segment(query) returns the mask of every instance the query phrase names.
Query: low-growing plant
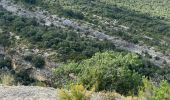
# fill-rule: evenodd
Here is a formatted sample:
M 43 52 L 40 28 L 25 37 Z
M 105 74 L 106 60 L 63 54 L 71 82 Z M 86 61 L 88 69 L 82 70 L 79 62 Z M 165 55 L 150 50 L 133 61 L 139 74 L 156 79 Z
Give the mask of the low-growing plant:
M 38 68 L 43 68 L 45 64 L 45 61 L 43 57 L 41 56 L 35 56 L 37 57 L 33 57 L 32 61 L 35 67 Z
M 0 68 L 3 69 L 10 69 L 8 70 L 12 69 L 11 58 L 7 57 L 3 58 L 5 59 L 0 59 Z
M 139 100 L 170 100 L 170 95 L 169 97 L 170 91 L 170 84 L 166 81 L 161 81 L 160 84 L 156 85 L 154 84 L 150 81 L 146 79 L 143 80 L 144 86 L 140 91 L 139 89 Z
M 43 68 L 45 64 L 45 61 L 43 57 L 38 55 L 37 57 L 37 55 L 29 54 L 30 55 L 25 55 L 24 58 L 24 60 L 28 61 L 32 63 L 33 63 L 33 65 L 37 68 Z
M 10 86 L 15 84 L 15 79 L 13 75 L 9 73 L 1 73 L 0 76 L 0 82 L 1 84 Z
M 92 93 L 91 91 L 87 91 L 83 85 L 77 85 L 79 84 L 73 85 L 74 84 L 71 85 L 69 90 L 61 89 L 59 92 L 59 94 L 60 100 L 90 100 L 90 97 Z

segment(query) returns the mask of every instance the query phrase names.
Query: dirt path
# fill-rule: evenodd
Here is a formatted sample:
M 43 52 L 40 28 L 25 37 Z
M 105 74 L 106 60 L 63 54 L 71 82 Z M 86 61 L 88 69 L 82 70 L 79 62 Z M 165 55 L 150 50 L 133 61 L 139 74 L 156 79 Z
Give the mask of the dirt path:
M 161 66 L 159 65 L 164 65 L 163 63 L 167 62 L 167 65 L 170 65 L 170 57 L 168 56 L 166 56 L 160 52 L 156 52 L 154 49 L 149 47 L 150 46 L 144 46 L 146 45 L 141 46 L 131 43 L 128 42 L 118 37 L 115 37 L 107 35 L 106 34 L 93 29 L 91 26 L 88 26 L 82 23 L 80 24 L 78 23 L 74 20 L 67 19 L 63 18 L 60 18 L 54 15 L 50 15 L 47 11 L 42 11 L 38 10 L 34 12 L 24 9 L 25 8 L 18 5 L 14 4 L 9 0 L 1 0 L 0 3 L 1 6 L 8 11 L 11 12 L 16 15 L 29 18 L 36 18 L 38 22 L 42 24 L 48 26 L 52 25 L 52 24 L 57 27 L 62 27 L 60 28 L 68 27 L 68 26 L 73 28 L 74 29 L 81 31 L 83 33 L 90 33 L 90 36 L 92 36 L 101 40 L 108 40 L 113 42 L 117 48 L 122 49 L 139 54 L 143 56 L 145 56 L 145 53 L 143 52 L 147 52 L 153 58 L 150 58 L 150 61 L 156 65 Z M 159 60 L 154 59 L 156 58 L 159 58 Z M 42 21 L 45 23 L 41 23 Z

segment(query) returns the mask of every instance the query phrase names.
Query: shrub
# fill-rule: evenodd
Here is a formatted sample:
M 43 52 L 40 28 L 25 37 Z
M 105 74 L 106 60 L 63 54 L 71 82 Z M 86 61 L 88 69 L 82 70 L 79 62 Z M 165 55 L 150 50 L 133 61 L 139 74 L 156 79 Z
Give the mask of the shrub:
M 24 60 L 31 62 L 34 56 L 31 54 L 27 55 L 25 55 L 24 58 Z
M 83 84 L 88 89 L 92 88 L 95 84 L 95 87 L 96 91 L 107 90 L 111 91 L 115 90 L 123 94 L 137 94 L 138 89 L 142 84 L 142 80 L 141 82 L 142 77 L 141 75 L 135 72 L 128 69 L 128 66 L 140 66 L 140 60 L 139 60 L 137 55 L 128 53 L 128 54 L 121 53 L 117 52 L 106 52 L 104 53 L 96 53 L 91 59 L 83 60 L 82 62 L 78 63 L 71 63 L 61 66 L 55 70 L 55 78 L 57 79 L 56 84 L 59 86 L 63 86 L 71 82 L 75 82 L 75 81 Z M 74 74 L 74 77 L 70 77 L 71 72 L 72 73 Z M 57 80 L 62 80 L 60 81 Z M 63 80 L 64 78 L 64 82 Z
M 38 56 L 30 54 L 29 55 L 25 55 L 24 58 L 24 60 L 34 63 L 32 64 L 37 68 L 43 68 L 45 64 L 45 61 L 43 57 L 42 56 Z
M 146 79 L 143 80 L 144 86 L 139 92 L 139 100 L 170 100 L 170 95 L 169 97 L 170 91 L 170 84 L 166 81 L 161 81 L 161 82 L 158 86 L 154 85 L 151 81 L 149 81 Z
M 41 56 L 37 56 L 33 57 L 32 61 L 35 67 L 38 68 L 43 68 L 45 64 L 45 61 L 43 57 Z
M 43 82 L 36 80 L 34 84 L 36 86 L 46 87 L 46 84 Z
M 14 85 L 15 83 L 15 81 L 14 76 L 9 73 L 1 73 L 0 76 L 0 83 L 4 85 Z
M 25 0 L 26 3 L 32 4 L 36 4 L 37 0 Z
M 62 89 L 59 91 L 59 94 L 60 100 L 90 100 L 90 95 L 91 97 L 92 92 L 88 92 L 82 85 L 71 85 L 71 86 L 70 90 L 66 90 Z
M 2 69 L 3 68 L 12 69 L 11 60 L 9 57 L 7 57 L 3 59 L 0 59 L 0 68 Z
M 84 16 L 81 12 L 69 10 L 67 8 L 64 12 L 64 14 L 65 16 L 74 18 L 79 19 L 84 19 Z

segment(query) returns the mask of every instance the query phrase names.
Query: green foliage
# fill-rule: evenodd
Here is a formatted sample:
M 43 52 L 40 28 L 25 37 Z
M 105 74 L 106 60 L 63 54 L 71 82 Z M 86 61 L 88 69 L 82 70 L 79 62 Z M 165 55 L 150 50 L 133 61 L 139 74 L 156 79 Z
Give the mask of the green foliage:
M 59 90 L 59 94 L 60 100 L 90 100 L 90 96 L 92 95 L 92 92 L 86 90 L 83 85 L 71 85 L 69 90 L 65 90 L 63 89 Z
M 11 40 L 10 36 L 8 32 L 3 32 L 1 33 L 0 34 L 0 45 L 4 47 L 4 51 L 6 48 L 6 47 L 10 46 L 12 43 L 12 38 Z
M 37 4 L 39 2 L 36 2 L 40 0 L 14 0 L 17 2 L 22 2 L 30 4 Z
M 45 64 L 45 62 L 44 57 L 37 55 L 39 56 L 30 54 L 29 55 L 25 55 L 24 58 L 25 60 L 33 63 L 36 68 L 43 68 Z
M 41 56 L 37 56 L 33 58 L 32 61 L 35 67 L 39 68 L 43 68 L 45 64 L 45 61 L 43 57 Z
M 12 69 L 11 60 L 9 57 L 3 57 L 5 58 L 1 58 L 0 61 L 0 69 L 4 69 L 3 68 L 5 69 L 6 68 L 10 70 Z
M 26 3 L 35 4 L 37 0 L 25 0 Z
M 20 84 L 28 86 L 29 85 L 33 85 L 31 84 L 36 83 L 36 80 L 30 77 L 31 69 L 25 69 L 27 70 L 22 70 L 18 73 L 14 73 L 14 74 L 16 77 L 16 81 Z
M 111 42 L 107 41 L 100 41 L 96 39 L 91 39 L 86 36 L 82 37 L 81 35 L 82 33 L 71 28 L 66 28 L 62 29 L 57 27 L 51 26 L 50 27 L 39 25 L 36 21 L 36 19 L 31 19 L 19 17 L 13 15 L 5 10 L 0 10 L 0 27 L 4 30 L 10 31 L 6 32 L 0 33 L 0 44 L 5 48 L 11 45 L 11 39 L 8 32 L 14 32 L 18 35 L 27 40 L 34 46 L 45 49 L 49 48 L 57 51 L 59 61 L 64 62 L 71 60 L 76 62 L 64 65 L 56 69 L 56 84 L 58 87 L 66 85 L 70 83 L 78 82 L 83 84 L 89 89 L 94 86 L 96 87 L 96 91 L 105 90 L 115 90 L 123 94 L 137 94 L 138 87 L 142 85 L 141 79 L 143 75 L 150 77 L 157 82 L 163 79 L 169 80 L 169 74 L 170 72 L 169 67 L 163 68 L 158 68 L 147 62 L 139 60 L 138 56 L 129 53 L 127 54 L 115 52 L 97 53 L 94 57 L 93 55 L 97 52 L 102 52 L 106 50 L 114 50 L 115 48 Z M 29 8 L 33 8 L 39 6 L 46 9 L 52 14 L 56 14 L 62 17 L 74 18 L 78 23 L 88 23 L 93 29 L 98 30 L 110 35 L 115 35 L 119 36 L 128 41 L 135 43 L 144 43 L 162 50 L 165 54 L 169 54 L 170 50 L 170 37 L 169 30 L 170 32 L 169 15 L 169 6 L 170 2 L 167 0 L 14 0 L 16 1 L 23 2 Z M 45 63 L 43 58 L 31 55 L 26 57 L 25 56 L 25 60 L 32 62 L 35 66 L 35 67 L 42 68 Z M 170 87 L 166 84 L 158 86 L 160 88 L 151 89 L 152 93 L 154 93 L 153 100 L 161 99 L 167 96 L 162 94 L 162 91 L 167 90 L 163 87 Z M 17 79 L 22 83 L 27 85 L 36 81 L 29 78 L 29 71 L 24 71 L 17 76 L 21 79 Z M 0 62 L 0 68 L 6 67 L 10 68 L 10 60 L 2 59 Z M 123 28 L 119 29 L 121 25 L 127 27 L 127 31 Z M 115 19 L 118 22 L 113 25 Z M 87 60 L 83 60 L 91 57 L 93 58 Z M 152 56 L 146 54 L 149 58 Z M 144 37 L 146 35 L 149 39 Z M 159 60 L 157 57 L 154 59 Z
M 3 72 L 1 73 L 0 74 L 0 84 L 6 85 L 10 86 L 15 84 L 15 79 L 13 75 L 11 73 L 7 72 L 8 73 Z
M 38 6 L 40 6 L 46 9 L 51 12 L 50 13 L 59 15 L 60 16 L 64 16 L 76 19 L 80 19 L 88 22 L 95 25 L 94 27 L 98 29 L 100 28 L 102 30 L 106 33 L 110 35 L 117 35 L 127 40 L 135 43 L 139 43 L 139 41 L 141 41 L 151 46 L 155 46 L 156 47 L 163 52 L 164 50 L 168 55 L 169 53 L 169 46 L 170 40 L 168 39 L 170 35 L 169 34 L 170 26 L 169 21 L 170 21 L 169 17 L 170 15 L 168 12 L 170 11 L 169 6 L 170 2 L 167 0 L 142 0 L 144 1 L 138 0 L 130 0 L 126 1 L 122 0 L 72 0 L 58 0 L 54 1 L 46 0 L 43 0 L 39 1 Z M 124 31 L 123 29 L 116 30 L 112 28 L 120 25 L 122 25 L 128 27 L 129 29 Z M 115 24 L 114 26 L 112 20 L 116 20 L 119 22 Z M 153 39 L 151 40 L 144 37 L 145 35 Z M 102 19 L 94 17 L 92 16 L 96 15 L 102 18 Z M 111 22 L 111 24 L 107 25 L 103 22 Z M 166 43 L 161 43 L 162 39 L 166 41 Z
M 72 60 L 78 61 L 83 59 L 91 57 L 94 53 L 101 51 L 108 50 L 113 50 L 116 48 L 115 47 L 111 42 L 107 41 L 100 41 L 98 40 L 85 37 L 81 37 L 81 33 L 77 33 L 75 30 L 67 28 L 63 29 L 56 27 L 46 27 L 42 26 L 37 23 L 36 23 L 35 19 L 30 19 L 18 17 L 11 15 L 11 14 L 4 11 L 1 12 L 5 13 L 4 15 L 0 16 L 0 19 L 4 21 L 0 22 L 0 26 L 1 26 L 8 30 L 15 31 L 17 34 L 18 35 L 25 39 L 29 40 L 32 44 L 33 45 L 35 45 L 41 48 L 51 48 L 55 50 L 57 50 L 59 61 L 63 61 Z M 10 25 L 7 24 L 11 23 L 10 24 Z
M 37 86 L 46 87 L 46 84 L 43 82 L 36 80 L 34 84 L 34 86 Z
M 169 93 L 170 95 L 170 84 L 166 81 L 161 81 L 161 83 L 157 86 L 155 85 L 151 82 L 146 79 L 144 81 L 144 89 L 143 87 L 141 91 L 140 89 L 139 98 L 141 100 L 169 100 L 170 98 Z
M 118 6 L 120 7 L 124 6 L 122 7 L 127 7 L 127 8 L 142 12 L 143 13 L 147 13 L 153 16 L 159 16 L 159 18 L 165 19 L 163 18 L 168 18 L 168 16 L 170 16 L 168 12 L 169 12 L 169 8 L 168 6 L 170 2 L 168 1 L 170 0 L 163 0 L 165 1 L 159 0 L 141 0 L 143 1 L 139 0 L 131 0 L 127 1 L 121 0 L 101 0 L 99 1 L 104 2 L 108 4 L 113 4 Z
M 151 97 L 151 100 L 161 100 L 159 99 L 165 100 L 169 100 L 170 98 L 169 93 L 170 95 L 170 84 L 166 81 L 162 81 L 159 86 L 160 87 L 156 87 L 153 92 L 154 95 Z
M 109 91 L 115 90 L 123 94 L 136 94 L 139 87 L 140 86 L 142 85 L 141 78 L 142 80 L 142 76 L 139 74 L 133 71 L 128 69 L 128 66 L 140 66 L 141 63 L 137 55 L 131 54 L 130 53 L 126 54 L 117 52 L 106 52 L 104 53 L 96 53 L 91 59 L 85 60 L 79 63 L 70 63 L 60 67 L 56 69 L 55 73 L 56 77 L 57 83 L 56 83 L 58 86 L 66 84 L 70 82 L 75 82 L 73 81 L 79 82 L 86 86 L 89 89 L 93 87 L 95 84 L 96 90 L 96 91 L 105 90 L 111 90 Z M 64 81 L 61 80 L 65 79 L 64 80 Z M 71 80 L 75 79 L 74 80 L 74 81 Z M 62 81 L 57 81 L 60 80 Z
M 66 9 L 63 13 L 63 15 L 67 17 L 71 17 L 77 19 L 84 19 L 84 15 L 80 12 L 76 11 L 78 12 L 71 11 L 73 10 L 68 10 Z

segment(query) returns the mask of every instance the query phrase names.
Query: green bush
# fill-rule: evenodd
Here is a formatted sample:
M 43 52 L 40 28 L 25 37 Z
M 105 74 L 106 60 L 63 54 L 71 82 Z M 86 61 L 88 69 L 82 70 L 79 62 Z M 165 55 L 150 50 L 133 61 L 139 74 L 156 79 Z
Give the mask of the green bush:
M 87 91 L 84 87 L 83 85 L 71 85 L 69 90 L 65 90 L 63 89 L 59 90 L 59 94 L 60 100 L 90 100 L 90 96 L 92 95 L 92 91 Z
M 25 55 L 24 58 L 24 60 L 31 62 L 34 56 L 31 54 L 27 55 Z
M 166 81 L 162 81 L 157 85 L 153 84 L 153 82 L 149 81 L 146 79 L 143 80 L 144 86 L 139 92 L 139 100 L 170 100 L 170 95 L 169 97 L 170 91 L 170 84 Z
M 81 12 L 69 10 L 67 9 L 65 10 L 64 11 L 64 16 L 71 17 L 77 19 L 82 19 L 80 20 L 84 19 L 84 16 Z
M 12 68 L 11 59 L 8 57 L 7 57 L 3 59 L 0 59 L 0 69 L 4 68 L 8 68 L 10 71 Z
M 44 57 L 43 57 L 39 55 L 37 56 L 38 55 L 28 54 L 30 55 L 25 55 L 24 58 L 24 60 L 28 61 L 32 63 L 33 63 L 33 65 L 37 68 L 43 68 L 45 64 L 45 62 Z
M 2 72 L 4 73 L 0 73 L 0 84 L 6 85 L 10 86 L 15 84 L 15 79 L 13 75 L 7 72 L 8 73 Z
M 37 56 L 33 57 L 32 61 L 35 67 L 38 68 L 43 68 L 45 64 L 45 61 L 43 57 L 41 56 Z
M 115 90 L 123 94 L 137 94 L 138 87 L 142 85 L 142 76 L 136 72 L 133 71 L 128 69 L 128 66 L 136 66 L 136 67 L 141 65 L 141 61 L 139 59 L 137 55 L 128 53 L 128 54 L 121 53 L 117 52 L 106 52 L 104 53 L 96 53 L 91 59 L 83 60 L 82 62 L 78 63 L 71 63 L 61 66 L 55 70 L 56 85 L 59 86 L 61 86 L 69 84 L 71 82 L 76 82 L 74 81 L 81 83 L 89 89 L 93 87 L 94 86 L 96 87 L 96 91 L 107 90 L 111 91 Z

